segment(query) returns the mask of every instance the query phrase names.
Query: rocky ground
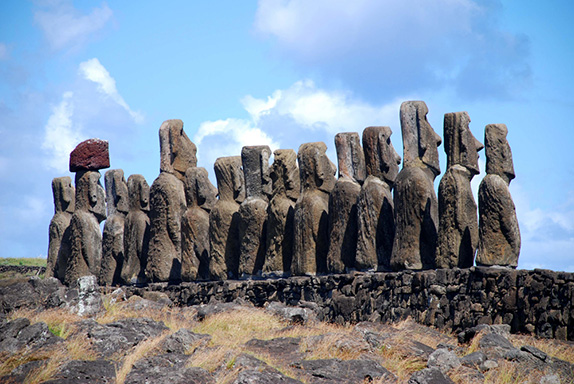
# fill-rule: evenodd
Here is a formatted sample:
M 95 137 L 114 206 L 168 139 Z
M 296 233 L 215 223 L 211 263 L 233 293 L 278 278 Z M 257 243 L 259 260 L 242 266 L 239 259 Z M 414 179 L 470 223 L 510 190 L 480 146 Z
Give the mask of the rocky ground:
M 274 302 L 260 309 L 241 301 L 230 303 L 213 302 L 207 305 L 180 308 L 175 306 L 163 292 L 148 292 L 127 298 L 123 289 L 102 289 L 90 278 L 81 279 L 77 287 L 66 289 L 57 280 L 32 277 L 0 279 L 0 383 L 287 383 L 546 383 L 574 383 L 574 344 L 555 340 L 541 340 L 530 337 L 510 334 L 508 325 L 478 326 L 454 335 L 445 334 L 408 320 L 392 325 L 370 322 L 342 326 L 317 321 L 312 304 L 290 307 Z

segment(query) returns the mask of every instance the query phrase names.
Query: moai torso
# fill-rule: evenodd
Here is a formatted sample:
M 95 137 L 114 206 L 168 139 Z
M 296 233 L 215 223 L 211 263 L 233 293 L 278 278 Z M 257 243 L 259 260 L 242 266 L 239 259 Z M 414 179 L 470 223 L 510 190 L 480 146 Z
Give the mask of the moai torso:
M 102 257 L 102 236 L 99 223 L 106 218 L 105 207 L 105 193 L 99 181 L 101 174 L 97 171 L 78 171 L 75 178 L 76 191 L 75 200 L 75 210 L 70 223 L 70 232 L 71 252 L 66 269 L 64 282 L 68 285 L 74 284 L 79 277 L 91 275 L 99 276 Z
M 242 148 L 242 162 L 245 184 L 246 198 L 241 204 L 239 211 L 239 235 L 240 247 L 238 277 L 247 277 L 261 273 L 264 264 L 266 241 L 267 208 L 272 186 L 269 171 L 269 159 L 271 152 L 269 146 L 248 146 Z
M 183 130 L 183 122 L 179 120 L 168 120 L 163 123 L 159 131 L 161 160 L 160 165 L 160 175 L 153 183 L 150 190 L 150 238 L 146 271 L 146 276 L 149 281 L 156 282 L 170 281 L 176 282 L 181 280 L 181 220 L 186 208 L 185 196 L 183 182 L 186 170 L 190 167 L 196 167 L 196 147 L 189 139 Z
M 99 281 L 100 285 L 106 285 L 119 284 L 121 281 L 121 271 L 124 260 L 124 234 L 125 218 L 129 208 L 129 202 L 128 187 L 124 177 L 123 169 L 108 170 L 104 175 L 106 191 L 107 218 L 104 226 L 103 237 L 102 262 Z
M 263 275 L 280 276 L 290 273 L 293 254 L 293 248 L 294 212 L 295 204 L 300 194 L 300 186 L 299 171 L 297 165 L 297 155 L 292 149 L 279 149 L 274 152 L 274 161 L 272 165 L 270 175 L 273 186 L 273 196 L 269 204 L 268 210 L 267 233 L 267 248 L 263 270 Z
M 136 174 L 130 176 L 127 181 L 129 197 L 129 211 L 125 219 L 124 230 L 124 261 L 122 265 L 121 276 L 122 283 L 128 284 L 145 283 L 145 272 L 149 242 L 150 219 L 148 215 L 149 209 L 150 188 L 143 175 Z
M 240 204 L 245 199 L 244 178 L 241 168 L 242 163 L 240 156 L 217 158 L 214 167 L 218 188 L 219 199 L 210 213 L 209 218 L 210 232 L 209 230 L 210 246 L 209 271 L 211 279 L 224 280 L 228 278 L 237 278 L 239 266 L 239 210 Z
M 421 101 L 409 101 L 401 104 L 400 115 L 404 149 L 404 158 L 403 167 L 397 177 L 394 190 L 394 196 L 396 227 L 395 239 L 391 257 L 391 269 L 396 270 L 410 269 L 414 270 L 434 268 L 437 243 L 438 205 L 433 183 L 440 170 L 437 147 L 441 144 L 441 139 L 434 131 L 426 119 L 428 109 L 425 103 Z
M 70 254 L 71 250 L 70 237 L 70 223 L 75 207 L 75 190 L 72 185 L 71 178 L 67 176 L 53 179 L 52 184 L 53 197 L 54 199 L 55 213 L 50 223 L 49 230 L 49 245 L 46 272 L 45 277 L 55 277 L 64 281 L 65 272 Z
M 216 202 L 217 190 L 211 183 L 208 178 L 208 174 L 205 168 L 201 168 L 194 167 L 188 169 L 186 173 L 184 185 L 187 204 L 187 209 L 182 219 L 182 281 L 193 281 L 199 279 L 209 279 L 209 255 L 210 251 L 209 238 L 209 213 Z
M 392 250 L 395 233 L 394 204 L 391 191 L 398 173 L 398 167 L 401 161 L 400 157 L 396 152 L 390 140 L 392 132 L 389 127 L 380 126 L 378 127 L 367 127 L 363 132 L 363 147 L 365 155 L 367 177 L 362 186 L 357 202 L 358 227 L 357 246 L 355 265 L 357 270 L 389 270 Z
M 355 257 L 357 245 L 357 200 L 361 189 L 361 185 L 366 177 L 365 160 L 358 133 L 338 133 L 335 137 L 335 144 L 337 153 L 339 170 L 339 178 L 329 196 L 329 248 L 327 256 L 327 271 L 331 273 L 344 273 L 355 268 Z
M 321 142 L 302 144 L 299 149 L 298 158 L 301 187 L 301 194 L 295 206 L 294 221 L 294 249 L 291 269 L 293 275 L 313 275 L 326 272 L 326 259 L 328 251 L 328 208 L 329 194 L 334 186 L 336 168 L 326 155 L 326 145 Z
M 470 118 L 466 112 L 444 114 L 444 130 L 445 150 L 448 160 L 447 169 L 439 185 L 439 219 L 438 242 L 436 261 L 437 268 L 467 268 L 473 266 L 475 253 L 478 243 L 478 227 L 477 208 L 471 189 L 471 181 L 474 176 L 479 173 L 478 158 L 478 152 L 484 147 L 472 134 L 469 128 Z
M 505 266 L 516 268 L 520 251 L 521 239 L 515 208 L 508 186 L 511 180 L 515 177 L 510 147 L 506 138 L 508 130 L 504 124 L 492 124 L 485 127 L 486 164 L 486 174 L 479 187 L 479 241 L 476 265 L 490 266 L 494 265 Z

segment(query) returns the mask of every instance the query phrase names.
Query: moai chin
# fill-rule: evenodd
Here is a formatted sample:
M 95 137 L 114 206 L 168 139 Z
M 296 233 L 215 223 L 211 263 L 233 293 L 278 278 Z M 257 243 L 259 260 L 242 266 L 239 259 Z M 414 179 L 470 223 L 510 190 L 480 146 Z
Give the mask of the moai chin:
M 436 261 L 437 268 L 468 268 L 474 264 L 474 257 L 478 244 L 478 227 L 477 208 L 471 189 L 471 181 L 474 176 L 479 173 L 478 152 L 485 147 L 472 135 L 469 127 L 470 119 L 467 112 L 445 113 L 444 120 L 444 129 L 445 151 L 447 155 L 447 169 L 439 184 L 439 219 L 438 242 Z
M 119 169 L 114 169 L 106 172 L 104 176 L 106 191 L 107 218 L 104 226 L 103 235 L 102 263 L 100 271 L 99 281 L 100 285 L 115 285 L 121 283 L 121 271 L 124 260 L 124 233 L 125 217 L 129 210 L 129 198 L 128 187 L 125 179 L 123 170 Z
M 322 142 L 301 144 L 298 155 L 301 189 L 301 194 L 295 206 L 294 221 L 294 247 L 292 264 L 291 268 L 294 275 L 313 275 L 326 272 L 326 260 L 328 249 L 328 208 L 329 194 L 332 190 L 336 182 L 335 175 L 336 170 L 335 166 L 328 158 L 326 154 L 326 145 Z
M 270 147 L 266 146 L 246 146 L 242 148 L 241 155 L 245 182 L 246 198 L 241 204 L 239 211 L 239 235 L 240 247 L 238 273 L 239 277 L 247 277 L 260 274 L 263 267 L 266 249 L 267 209 L 272 187 L 269 171 L 269 159 L 271 152 Z
M 210 251 L 209 236 L 209 213 L 216 203 L 217 197 L 217 190 L 209 181 L 207 169 L 203 168 L 193 167 L 186 170 L 184 185 L 187 204 L 187 209 L 182 220 L 182 281 L 193 281 L 199 279 L 204 280 L 209 279 L 209 255 Z
M 335 144 L 337 153 L 339 172 L 339 178 L 329 196 L 329 248 L 327 256 L 327 271 L 331 273 L 344 273 L 355 268 L 355 257 L 357 246 L 357 199 L 360 193 L 361 185 L 366 177 L 365 159 L 363 149 L 361 148 L 359 134 L 355 132 L 349 133 L 338 133 L 335 137 Z
M 67 285 L 75 284 L 79 277 L 92 275 L 99 276 L 102 257 L 102 236 L 99 224 L 106 218 L 105 205 L 105 192 L 100 183 L 100 173 L 96 171 L 78 171 L 75 177 L 76 192 L 75 197 L 75 210 L 70 223 L 70 234 L 71 252 L 66 269 L 64 281 Z
M 216 159 L 214 166 L 218 189 L 219 199 L 210 213 L 209 217 L 210 229 L 209 233 L 210 243 L 210 251 L 209 270 L 211 279 L 222 280 L 237 277 L 239 266 L 239 207 L 245 198 L 244 177 L 242 170 L 242 161 L 240 155 L 231 157 L 224 157 Z
M 167 281 L 176 282 L 181 280 L 181 220 L 186 208 L 183 182 L 186 170 L 197 165 L 196 154 L 196 147 L 189 139 L 183 130 L 183 122 L 179 120 L 166 120 L 159 129 L 160 145 L 160 175 L 153 183 L 150 190 L 150 238 L 146 271 L 146 276 L 149 281 L 156 282 L 163 282 Z
M 129 211 L 125 219 L 124 232 L 124 261 L 122 265 L 121 276 L 122 282 L 126 284 L 133 284 L 142 283 L 146 282 L 145 273 L 149 243 L 150 221 L 148 214 L 150 208 L 149 204 L 150 196 L 150 188 L 143 175 L 135 174 L 129 177 L 127 183 L 129 198 Z
M 404 148 L 403 157 L 403 167 L 397 177 L 394 189 L 394 196 L 396 227 L 395 239 L 391 257 L 391 267 L 394 271 L 407 269 L 416 270 L 434 268 L 437 243 L 438 204 L 433 182 L 440 172 L 438 153 L 438 147 L 441 143 L 441 139 L 434 131 L 428 122 L 426 116 L 429 110 L 423 101 L 408 101 L 401 104 L 400 117 Z
M 267 248 L 263 270 L 263 275 L 274 276 L 284 276 L 290 273 L 293 254 L 293 248 L 294 212 L 295 204 L 300 194 L 300 187 L 299 170 L 297 166 L 297 155 L 293 149 L 279 149 L 274 151 L 274 161 L 271 167 L 270 176 L 272 180 L 273 194 L 268 208 L 267 231 Z
M 71 252 L 70 235 L 70 223 L 75 206 L 75 189 L 69 176 L 54 178 L 52 182 L 52 187 L 55 211 L 49 227 L 49 245 L 46 272 L 45 277 L 55 277 L 63 281 L 65 274 L 67 263 Z
M 479 243 L 476 261 L 477 265 L 491 266 L 495 265 L 516 268 L 520 251 L 521 241 L 519 228 L 514 205 L 508 186 L 511 180 L 515 178 L 511 151 L 506 137 L 508 132 L 506 125 L 502 124 L 491 124 L 486 126 L 485 131 L 486 161 L 486 174 L 479 187 Z
M 355 265 L 358 270 L 389 270 L 392 250 L 395 233 L 394 204 L 391 191 L 397 177 L 401 158 L 395 150 L 390 139 L 392 132 L 388 126 L 365 127 L 362 138 L 368 176 L 362 186 L 357 202 L 358 229 L 356 258 Z

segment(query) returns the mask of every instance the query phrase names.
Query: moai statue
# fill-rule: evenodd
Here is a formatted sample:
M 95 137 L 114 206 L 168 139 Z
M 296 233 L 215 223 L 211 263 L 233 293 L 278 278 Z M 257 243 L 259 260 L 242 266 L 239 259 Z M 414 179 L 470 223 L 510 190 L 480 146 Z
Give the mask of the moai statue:
M 146 282 L 145 273 L 149 243 L 150 221 L 148 214 L 149 210 L 150 188 L 143 175 L 135 174 L 129 177 L 127 182 L 129 197 L 129 211 L 125 219 L 124 232 L 124 261 L 122 265 L 121 276 L 122 282 L 126 284 L 134 284 Z
M 377 126 L 364 129 L 362 139 L 366 163 L 367 177 L 361 188 L 357 203 L 358 226 L 357 247 L 355 266 L 357 270 L 390 270 L 390 262 L 395 233 L 394 203 L 391 191 L 394 185 L 399 169 L 401 158 L 395 150 L 390 139 L 392 132 L 390 128 L 385 126 Z
M 187 209 L 182 219 L 182 281 L 193 281 L 199 279 L 205 280 L 209 278 L 209 255 L 210 251 L 209 236 L 209 214 L 217 200 L 217 190 L 208 179 L 208 173 L 205 168 L 191 167 L 186 172 L 184 184 L 187 205 Z
M 478 196 L 479 202 L 479 241 L 476 265 L 491 266 L 495 265 L 516 268 L 520 251 L 521 241 L 519 228 L 514 205 L 508 186 L 510 182 L 515 176 L 513 165 L 511 150 L 506 138 L 508 131 L 505 124 L 490 124 L 485 127 L 486 165 L 486 175 L 480 184 Z
M 246 277 L 261 274 L 264 262 L 266 247 L 267 213 L 268 204 L 272 189 L 272 184 L 269 172 L 269 158 L 272 152 L 268 146 L 244 146 L 241 153 L 246 195 L 246 199 L 241 204 L 239 211 L 239 235 L 240 247 L 238 277 Z
M 268 208 L 267 235 L 267 248 L 263 270 L 263 275 L 272 276 L 285 276 L 290 272 L 293 253 L 294 212 L 295 204 L 300 194 L 300 185 L 299 170 L 297 166 L 297 155 L 293 149 L 279 149 L 274 152 L 274 161 L 271 167 L 270 176 L 272 180 L 273 192 Z
M 329 194 L 334 187 L 336 181 L 335 176 L 336 168 L 326 155 L 326 145 L 322 142 L 301 144 L 298 154 L 301 188 L 301 194 L 296 203 L 294 217 L 294 249 L 291 269 L 293 275 L 314 275 L 318 273 L 325 273 L 327 268 L 326 261 L 329 239 L 328 224 Z
M 177 282 L 181 280 L 181 220 L 186 209 L 186 203 L 183 182 L 186 170 L 197 165 L 195 144 L 190 141 L 183 129 L 183 122 L 179 120 L 166 120 L 159 129 L 161 159 L 160 164 L 160 175 L 153 183 L 150 190 L 150 237 L 146 270 L 145 274 L 148 280 L 154 282 Z
M 55 211 L 49 227 L 49 245 L 46 272 L 45 277 L 55 277 L 61 280 L 64 279 L 65 272 L 70 254 L 70 223 L 75 206 L 75 189 L 72 185 L 71 178 L 67 176 L 64 177 L 54 178 L 52 182 L 52 187 Z
M 218 187 L 219 199 L 210 213 L 209 218 L 210 257 L 209 264 L 210 278 L 216 280 L 224 280 L 228 278 L 237 278 L 239 266 L 239 212 L 240 204 L 245 200 L 244 177 L 241 167 L 242 163 L 240 155 L 231 157 L 224 157 L 216 159 L 214 167 Z
M 436 258 L 436 268 L 467 268 L 473 266 L 475 253 L 478 245 L 478 227 L 477 208 L 471 188 L 471 181 L 474 176 L 480 173 L 478 162 L 478 152 L 485 147 L 472 135 L 469 127 L 470 119 L 467 112 L 445 113 L 444 122 L 444 129 L 445 151 L 447 155 L 447 169 L 439 184 L 439 217 L 438 244 Z
M 121 272 L 124 259 L 124 233 L 125 217 L 129 210 L 129 200 L 128 187 L 125 179 L 123 170 L 119 169 L 107 171 L 104 176 L 106 191 L 107 218 L 104 226 L 103 233 L 102 266 L 101 266 L 99 280 L 100 285 L 115 285 L 121 283 Z
M 359 133 L 338 133 L 335 137 L 335 143 L 338 161 L 339 177 L 329 197 L 329 248 L 327 256 L 327 272 L 332 273 L 344 273 L 355 268 L 355 258 L 357 246 L 357 199 L 360 193 L 361 185 L 366 177 L 365 160 L 364 153 L 361 147 Z
M 437 199 L 433 184 L 434 180 L 440 173 L 438 150 L 441 140 L 429 124 L 426 117 L 428 109 L 424 101 L 408 101 L 401 104 L 400 117 L 404 149 L 403 158 L 403 167 L 397 177 L 394 192 L 396 231 L 391 258 L 391 269 L 396 270 L 402 270 L 406 269 L 417 270 L 434 268 L 437 243 L 438 205 Z
M 102 258 L 102 236 L 99 224 L 106 218 L 105 205 L 105 192 L 100 183 L 100 172 L 87 170 L 77 172 L 75 178 L 76 193 L 75 198 L 75 210 L 70 223 L 70 235 L 71 251 L 65 274 L 64 283 L 68 285 L 75 284 L 79 277 L 92 275 L 99 276 Z

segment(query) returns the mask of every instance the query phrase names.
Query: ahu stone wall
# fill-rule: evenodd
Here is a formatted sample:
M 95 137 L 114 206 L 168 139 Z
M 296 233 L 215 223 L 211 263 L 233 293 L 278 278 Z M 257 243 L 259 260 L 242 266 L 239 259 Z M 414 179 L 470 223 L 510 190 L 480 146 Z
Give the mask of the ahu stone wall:
M 186 283 L 171 285 L 164 283 L 151 284 L 144 288 L 124 287 L 129 295 L 143 296 L 145 291 L 153 290 L 166 293 L 176 306 L 206 304 L 214 300 L 225 302 L 244 300 L 258 306 L 264 306 L 273 301 L 306 308 L 314 312 L 320 320 L 342 323 L 370 320 L 386 322 L 396 322 L 410 317 L 420 323 L 448 331 L 459 332 L 467 328 L 481 324 L 509 324 L 513 333 L 532 334 L 541 337 L 574 340 L 574 273 L 556 272 L 545 270 L 521 270 L 480 267 L 441 269 L 435 270 L 341 274 L 318 276 L 297 276 L 286 278 L 259 280 L 234 280 Z

